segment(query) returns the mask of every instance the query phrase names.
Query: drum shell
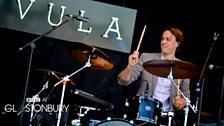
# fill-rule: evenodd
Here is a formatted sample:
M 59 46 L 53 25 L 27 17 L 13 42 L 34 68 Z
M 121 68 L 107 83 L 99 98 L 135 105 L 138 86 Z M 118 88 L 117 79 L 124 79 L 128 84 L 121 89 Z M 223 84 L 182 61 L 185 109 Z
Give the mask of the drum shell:
M 148 122 L 155 124 L 157 124 L 157 121 L 159 117 L 160 119 L 160 115 L 162 111 L 162 103 L 157 100 L 153 98 L 141 97 L 139 97 L 139 105 L 138 109 L 137 120 L 140 120 Z

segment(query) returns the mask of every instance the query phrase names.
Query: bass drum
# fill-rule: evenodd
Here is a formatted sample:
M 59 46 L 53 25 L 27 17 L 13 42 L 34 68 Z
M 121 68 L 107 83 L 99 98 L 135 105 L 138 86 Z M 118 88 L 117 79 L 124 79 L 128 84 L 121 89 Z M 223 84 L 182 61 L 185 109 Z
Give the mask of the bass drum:
M 118 119 L 110 119 L 112 120 L 108 120 L 102 121 L 96 124 L 95 126 L 135 126 L 137 125 L 133 124 L 126 120 Z

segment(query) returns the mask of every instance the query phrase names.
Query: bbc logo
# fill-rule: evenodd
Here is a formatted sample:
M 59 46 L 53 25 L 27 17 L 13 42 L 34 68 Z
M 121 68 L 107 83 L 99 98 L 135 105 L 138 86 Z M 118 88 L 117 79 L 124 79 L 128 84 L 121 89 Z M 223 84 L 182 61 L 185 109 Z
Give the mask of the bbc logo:
M 26 102 L 41 102 L 41 99 L 39 98 L 26 98 Z

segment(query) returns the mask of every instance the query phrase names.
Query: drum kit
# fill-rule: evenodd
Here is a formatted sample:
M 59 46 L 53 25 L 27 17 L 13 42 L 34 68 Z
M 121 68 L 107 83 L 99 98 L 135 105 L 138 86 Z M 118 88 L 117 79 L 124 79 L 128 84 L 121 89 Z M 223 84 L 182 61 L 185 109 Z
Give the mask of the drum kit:
M 61 95 L 60 105 L 61 107 L 63 104 L 64 96 L 66 83 L 69 81 L 75 87 L 75 82 L 69 77 L 71 77 L 83 69 L 87 67 L 98 70 L 109 70 L 113 68 L 113 64 L 109 57 L 104 53 L 100 50 L 92 46 L 85 44 L 76 42 L 72 42 L 65 45 L 65 50 L 69 56 L 76 62 L 84 66 L 70 75 L 66 75 L 56 71 L 41 69 L 35 69 L 38 71 L 46 72 L 50 75 L 51 74 L 59 80 L 54 86 L 55 87 L 62 83 L 63 87 Z M 190 78 L 198 76 L 198 70 L 197 66 L 191 63 L 185 61 L 163 60 L 151 60 L 144 63 L 143 64 L 144 69 L 153 74 L 157 76 L 164 77 L 168 77 L 175 85 L 174 79 L 179 79 Z M 161 103 L 150 98 L 145 98 L 141 97 L 139 100 L 139 110 L 136 120 L 140 120 L 154 124 L 157 124 L 157 117 L 158 113 L 161 113 Z M 98 103 L 105 106 L 110 109 L 113 109 L 113 105 L 110 103 L 96 97 L 88 93 L 81 90 L 75 89 L 73 93 L 82 97 L 87 98 L 87 99 Z M 104 126 L 104 124 L 114 124 L 131 125 L 135 124 L 132 122 L 120 119 L 108 119 L 103 121 L 95 121 L 95 123 L 91 122 L 91 126 L 92 125 Z M 97 110 L 93 108 L 85 106 L 81 106 L 78 119 L 73 120 L 73 125 L 76 126 L 81 125 L 80 118 L 84 116 L 90 110 Z M 60 107 L 58 115 L 57 124 L 58 125 L 60 124 L 62 108 Z M 188 104 L 186 104 L 194 109 L 190 104 L 189 100 L 182 94 Z M 40 92 L 34 96 L 38 96 L 43 90 L 47 88 L 45 84 Z M 81 112 L 85 109 L 84 113 Z M 33 119 L 32 115 L 30 118 Z M 30 101 L 27 105 L 31 103 Z M 146 109 L 147 105 L 149 107 Z M 186 119 L 187 122 L 187 116 Z M 32 122 L 32 120 L 29 121 Z
M 57 83 L 54 84 L 52 90 L 58 85 L 62 84 L 62 88 L 59 108 L 57 116 L 57 126 L 59 126 L 61 122 L 64 100 L 65 89 L 68 81 L 75 87 L 75 84 L 71 77 L 85 68 L 89 67 L 93 69 L 100 70 L 111 70 L 114 65 L 110 59 L 104 52 L 100 50 L 95 47 L 82 43 L 75 42 L 71 42 L 66 44 L 64 48 L 69 57 L 79 64 L 84 65 L 81 68 L 69 75 L 66 75 L 55 71 L 42 69 L 36 69 L 37 71 L 41 71 L 46 72 L 50 75 L 52 75 L 58 79 Z M 166 77 L 171 80 L 172 83 L 179 89 L 179 88 L 173 79 L 179 79 L 190 78 L 198 76 L 198 70 L 197 66 L 191 63 L 185 61 L 169 60 L 151 60 L 144 63 L 143 64 L 144 69 L 150 73 L 154 74 L 154 75 L 162 77 Z M 136 120 L 144 121 L 144 123 L 148 123 L 156 125 L 157 123 L 159 113 L 161 113 L 161 103 L 154 99 L 141 97 L 139 100 L 139 107 L 137 116 Z M 134 120 L 129 121 L 124 119 L 112 119 L 109 117 L 105 120 L 101 121 L 97 120 L 93 121 L 90 121 L 89 126 L 100 126 L 115 125 L 130 126 L 134 126 L 135 124 Z M 106 106 L 106 108 L 113 109 L 113 105 L 110 103 L 96 97 L 88 93 L 81 90 L 75 89 L 72 93 L 88 99 L 104 106 Z M 78 126 L 82 125 L 81 118 L 85 116 L 90 110 L 99 110 L 101 109 L 85 106 L 79 106 L 79 111 L 77 119 L 72 120 L 72 126 Z M 194 112 L 195 110 L 191 105 L 189 99 L 185 97 L 183 93 L 180 91 L 181 95 L 185 98 L 186 102 L 186 108 L 185 112 L 188 113 L 189 109 L 189 105 Z M 44 90 L 48 88 L 48 80 L 42 89 L 32 98 L 39 98 L 39 94 Z M 30 126 L 32 125 L 33 119 L 33 109 L 30 115 Z M 162 114 L 170 117 L 174 116 L 172 112 L 164 113 Z M 32 103 L 33 106 L 36 100 L 30 100 L 24 108 Z M 186 126 L 188 114 L 185 114 L 185 121 L 184 125 Z M 169 126 L 172 118 L 169 118 Z M 140 45 L 139 43 L 137 50 L 138 51 Z M 143 36 L 142 33 L 141 40 Z M 144 29 L 145 31 L 146 25 Z M 23 109 L 19 112 L 23 111 Z
M 54 76 L 58 80 L 54 84 L 52 89 L 48 95 L 45 100 L 48 100 L 49 96 L 52 92 L 54 88 L 58 85 L 62 84 L 62 88 L 59 107 L 57 117 L 56 125 L 59 126 L 61 122 L 62 118 L 62 112 L 64 101 L 65 89 L 68 81 L 72 86 L 76 86 L 75 82 L 71 78 L 71 77 L 85 68 L 89 67 L 93 69 L 100 70 L 111 70 L 114 65 L 110 58 L 102 51 L 92 46 L 82 43 L 75 42 L 71 42 L 66 44 L 64 48 L 67 53 L 71 59 L 80 64 L 84 66 L 69 75 L 62 74 L 62 73 L 50 70 L 42 69 L 35 69 L 36 71 L 40 71 L 46 73 L 50 76 Z M 122 119 L 118 118 L 112 118 L 108 117 L 102 120 L 96 120 L 92 119 L 88 120 L 87 124 L 81 121 L 82 118 L 85 117 L 88 112 L 93 111 L 101 111 L 101 108 L 96 108 L 83 105 L 79 106 L 79 112 L 77 112 L 78 117 L 71 121 L 72 126 L 79 126 L 83 125 L 94 126 L 112 126 L 116 125 L 129 126 L 137 126 L 136 122 L 140 121 L 140 126 L 147 125 L 159 125 L 158 118 L 165 116 L 168 117 L 168 125 L 170 126 L 174 114 L 172 111 L 168 112 L 162 112 L 162 103 L 153 98 L 139 97 L 138 110 L 136 118 L 132 120 L 128 120 L 125 118 Z M 143 68 L 150 73 L 157 76 L 162 77 L 169 78 L 176 87 L 186 102 L 185 112 L 184 125 L 185 126 L 187 125 L 188 115 L 190 106 L 194 113 L 196 114 L 197 108 L 191 106 L 189 99 L 185 97 L 183 93 L 179 89 L 178 85 L 175 83 L 174 79 L 178 79 L 193 78 L 199 75 L 197 66 L 189 62 L 176 60 L 151 60 L 143 63 Z M 89 100 L 97 103 L 109 109 L 113 109 L 114 105 L 108 102 L 98 98 L 93 95 L 78 89 L 74 89 L 71 93 L 80 96 Z M 25 96 L 27 95 L 24 95 L 23 105 L 21 110 L 18 114 L 22 113 L 20 121 L 22 122 L 23 112 L 26 107 L 31 104 L 33 106 L 38 101 L 40 93 L 48 88 L 49 78 L 39 92 L 32 97 L 32 100 L 29 100 L 27 104 L 24 106 Z M 22 50 L 31 44 L 31 50 L 35 48 L 34 42 L 47 35 L 59 27 L 68 22 L 68 19 L 58 26 L 51 29 L 29 43 L 19 49 Z M 147 25 L 145 25 L 139 42 L 136 51 L 138 52 Z M 31 111 L 29 121 L 30 126 L 33 125 L 34 113 L 33 107 Z M 30 65 L 29 63 L 28 71 L 28 75 L 29 75 Z M 28 76 L 26 82 L 26 88 L 28 81 L 29 76 Z M 33 51 L 31 51 L 31 58 Z
M 92 69 L 101 70 L 109 70 L 113 68 L 113 64 L 109 57 L 104 53 L 100 50 L 92 46 L 81 43 L 69 43 L 65 45 L 65 50 L 71 58 L 75 60 L 76 62 L 82 64 L 86 64 L 81 68 L 70 75 L 66 75 L 59 72 L 49 70 L 41 69 L 35 69 L 38 71 L 46 72 L 50 75 L 51 74 L 59 80 L 54 86 L 55 87 L 62 83 L 63 85 L 60 102 L 60 107 L 62 107 L 64 98 L 65 89 L 66 83 L 69 81 L 74 87 L 76 84 L 70 77 L 87 67 L 91 67 Z M 162 77 L 168 77 L 174 84 L 173 78 L 178 79 L 190 78 L 198 76 L 198 70 L 197 66 L 191 63 L 185 61 L 163 60 L 151 60 L 144 63 L 143 64 L 144 69 L 153 74 Z M 160 102 L 155 100 L 156 99 L 140 97 L 139 102 L 139 107 L 137 116 L 135 120 L 139 120 L 156 125 L 157 124 L 158 116 L 162 111 Z M 109 118 L 102 121 L 97 120 L 93 121 L 93 120 L 89 122 L 89 126 L 119 125 L 130 126 L 135 125 L 135 122 L 124 120 L 126 119 L 113 119 Z M 110 103 L 81 90 L 75 89 L 72 93 L 105 106 L 106 108 L 113 109 L 114 106 Z M 101 110 L 96 108 L 85 106 L 80 106 L 79 108 L 80 110 L 78 114 L 78 118 L 71 121 L 73 126 L 78 126 L 82 125 L 81 118 L 84 117 L 87 112 L 91 110 Z M 60 124 L 62 108 L 59 108 L 58 118 L 57 121 L 57 125 Z M 194 110 L 187 98 L 182 94 L 189 106 Z M 34 96 L 38 96 L 43 90 L 47 88 L 45 84 L 38 94 Z M 169 116 L 170 114 L 173 118 L 173 113 L 163 113 Z M 186 115 L 185 122 L 188 120 Z M 30 118 L 33 119 L 32 115 Z M 32 122 L 32 120 L 29 121 Z M 28 103 L 29 104 L 32 102 Z

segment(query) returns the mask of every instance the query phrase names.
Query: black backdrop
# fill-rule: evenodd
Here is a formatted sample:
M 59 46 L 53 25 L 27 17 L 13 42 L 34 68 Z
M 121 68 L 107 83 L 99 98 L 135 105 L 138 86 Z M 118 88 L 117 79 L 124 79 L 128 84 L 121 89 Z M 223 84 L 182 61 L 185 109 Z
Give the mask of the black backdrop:
M 140 52 L 160 52 L 159 46 L 161 30 L 165 25 L 173 25 L 179 27 L 185 33 L 185 45 L 178 57 L 182 59 L 196 64 L 202 70 L 212 44 L 214 32 L 218 32 L 220 35 L 214 45 L 203 75 L 205 79 L 203 96 L 202 111 L 207 112 L 217 117 L 219 110 L 223 71 L 209 70 L 207 65 L 212 64 L 220 66 L 224 66 L 223 49 L 224 46 L 223 41 L 223 20 L 221 16 L 222 9 L 216 1 L 214 1 L 207 6 L 203 6 L 189 1 L 181 3 L 175 2 L 165 2 L 163 5 L 154 1 L 143 0 L 137 1 L 118 1 L 101 1 L 122 6 L 138 9 L 138 13 L 136 22 L 135 33 L 133 38 L 132 51 L 136 48 L 144 25 L 147 23 L 148 27 L 144 36 L 142 44 L 140 48 Z M 19 117 L 16 112 L 12 113 L 3 113 L 4 105 L 9 104 L 14 104 L 17 110 L 22 103 L 24 94 L 28 68 L 27 67 L 29 62 L 30 46 L 19 52 L 20 47 L 30 42 L 38 36 L 26 33 L 15 31 L 8 29 L 1 28 L 1 60 L 2 64 L 1 87 L 1 103 L 2 115 L 6 118 L 5 123 L 12 123 L 19 124 Z M 125 98 L 133 96 L 133 95 L 136 90 L 136 85 L 132 85 L 128 87 L 123 87 L 118 85 L 116 80 L 119 73 L 127 64 L 128 54 L 113 51 L 99 48 L 110 57 L 114 64 L 113 69 L 108 71 L 101 71 L 87 68 L 72 76 L 76 85 L 69 86 L 66 90 L 66 102 L 72 105 L 81 104 L 89 106 L 94 105 L 89 100 L 82 97 L 75 96 L 71 91 L 77 89 L 93 94 L 96 97 L 111 103 L 114 104 L 114 108 L 110 112 L 110 116 L 121 118 L 125 110 L 124 107 Z M 82 67 L 82 65 L 78 64 L 68 56 L 63 47 L 68 42 L 47 38 L 43 38 L 35 43 L 36 47 L 34 50 L 30 75 L 30 82 L 28 83 L 27 96 L 30 97 L 39 91 L 44 83 L 44 75 L 42 71 L 36 71 L 32 69 L 38 69 L 53 70 L 68 75 L 74 72 Z M 195 104 L 195 100 L 197 96 L 195 90 L 195 86 L 199 78 L 193 78 L 191 84 L 192 104 Z M 59 86 L 57 92 L 55 92 L 54 97 L 59 98 L 62 89 Z M 69 122 L 74 116 L 75 112 L 71 112 L 69 116 Z M 211 5 L 215 7 L 215 9 L 210 9 Z M 222 119 L 223 117 L 223 109 L 222 111 Z M 174 6 L 174 3 L 179 4 Z

